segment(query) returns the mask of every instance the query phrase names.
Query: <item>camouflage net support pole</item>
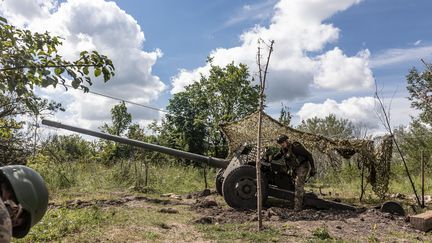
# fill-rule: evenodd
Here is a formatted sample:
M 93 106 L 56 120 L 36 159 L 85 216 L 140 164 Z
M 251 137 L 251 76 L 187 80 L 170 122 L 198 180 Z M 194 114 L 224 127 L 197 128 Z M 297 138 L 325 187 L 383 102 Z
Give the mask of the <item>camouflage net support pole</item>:
M 262 117 L 262 99 L 260 99 L 260 104 L 258 120 L 258 127 L 257 148 L 256 159 L 257 189 L 257 203 L 258 223 L 258 230 L 261 231 L 262 229 L 262 195 L 261 164 L 261 137 Z
M 424 178 L 425 174 L 425 161 L 424 152 L 422 149 L 421 154 L 421 196 L 422 194 L 421 199 L 422 199 L 421 204 L 422 208 L 425 208 L 425 194 L 424 196 L 425 190 Z
M 258 45 L 257 61 L 259 70 L 260 86 L 259 102 L 258 111 L 258 121 L 257 128 L 258 126 L 257 139 L 257 146 L 256 163 L 257 185 L 257 202 L 258 224 L 258 230 L 261 231 L 262 229 L 262 212 L 261 214 L 262 208 L 262 190 L 261 169 L 261 144 L 262 126 L 262 122 L 264 102 L 264 94 L 266 77 L 271 54 L 273 50 L 273 46 L 274 42 L 273 39 L 270 43 L 269 50 L 265 66 L 264 72 L 262 72 L 261 65 L 261 49 L 260 45 L 261 41 L 258 39 Z

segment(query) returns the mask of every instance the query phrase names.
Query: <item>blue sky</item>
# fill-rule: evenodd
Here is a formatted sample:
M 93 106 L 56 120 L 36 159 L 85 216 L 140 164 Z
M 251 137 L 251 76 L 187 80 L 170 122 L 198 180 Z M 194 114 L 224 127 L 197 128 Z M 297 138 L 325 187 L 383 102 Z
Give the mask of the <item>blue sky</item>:
M 277 0 L 243 1 L 216 0 L 212 1 L 184 0 L 156 1 L 121 0 L 113 2 L 101 0 L 88 1 L 80 0 L 5 0 L 0 5 L 0 14 L 8 18 L 13 24 L 36 31 L 49 31 L 66 39 L 63 51 L 66 58 L 74 59 L 79 49 L 95 49 L 110 56 L 118 68 L 116 78 L 107 85 L 97 84 L 93 87 L 95 91 L 161 108 L 165 107 L 170 97 L 195 79 L 199 73 L 205 74 L 208 68 L 205 63 L 206 57 L 212 53 L 215 57 L 216 64 L 224 65 L 230 61 L 247 63 L 254 74 L 254 57 L 257 45 L 255 41 L 258 37 L 276 39 L 275 52 L 270 65 L 267 112 L 274 116 L 279 112 L 282 102 L 292 109 L 295 123 L 313 116 L 323 116 L 333 113 L 342 118 L 348 118 L 375 131 L 383 130 L 374 116 L 373 80 L 374 76 L 387 102 L 396 90 L 396 94 L 392 102 L 393 125 L 409 124 L 409 114 L 416 115 L 406 99 L 405 76 L 412 66 L 423 67 L 419 59 L 431 60 L 432 44 L 431 22 L 428 17 L 432 6 L 432 2 L 425 0 L 315 0 Z M 56 90 L 41 90 L 46 97 L 63 101 L 69 112 L 57 115 L 57 119 L 67 119 L 88 127 L 97 127 L 109 118 L 109 108 L 117 103 L 77 92 L 67 92 Z M 131 112 L 140 123 L 145 124 L 154 119 L 160 119 L 160 114 L 130 106 Z
M 207 55 L 216 47 L 230 47 L 238 45 L 239 39 L 239 34 L 257 24 L 268 24 L 271 15 L 272 7 L 277 1 L 236 1 L 222 0 L 209 2 L 199 1 L 147 1 L 138 3 L 130 1 L 116 1 L 119 6 L 136 18 L 146 34 L 145 49 L 161 48 L 165 55 L 154 65 L 154 71 L 164 80 L 168 80 L 178 72 L 177 68 L 185 68 L 190 69 L 202 65 Z M 334 25 L 341 29 L 341 34 L 337 43 L 327 45 L 326 50 L 338 46 L 348 55 L 355 55 L 360 49 L 365 48 L 370 49 L 372 56 L 381 54 L 390 49 L 398 48 L 402 49 L 411 48 L 419 41 L 418 46 L 428 45 L 432 39 L 431 22 L 429 16 L 432 5 L 432 1 L 422 0 L 415 1 L 399 0 L 367 0 L 344 11 L 337 13 L 325 21 Z M 381 86 L 385 88 L 385 95 L 391 95 L 396 91 L 401 96 L 406 96 L 404 78 L 410 68 L 414 66 L 422 67 L 419 59 L 402 62 L 381 68 L 373 68 L 374 75 Z M 248 16 L 238 19 L 238 22 L 232 21 L 244 13 L 243 9 L 245 5 L 257 6 L 266 18 L 252 18 Z M 339 100 L 347 97 L 342 93 L 332 94 L 332 98 Z M 167 99 L 159 99 L 160 105 L 166 104 Z M 366 91 L 363 95 L 370 95 L 371 91 Z M 296 106 L 301 105 L 302 99 Z

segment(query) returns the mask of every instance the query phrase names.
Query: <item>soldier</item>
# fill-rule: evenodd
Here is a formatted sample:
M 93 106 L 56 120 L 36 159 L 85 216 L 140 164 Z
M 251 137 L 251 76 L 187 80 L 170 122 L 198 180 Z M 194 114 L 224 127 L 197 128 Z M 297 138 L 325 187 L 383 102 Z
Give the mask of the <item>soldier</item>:
M 276 155 L 274 159 L 279 159 L 283 158 L 287 166 L 292 172 L 293 177 L 295 181 L 294 211 L 301 211 L 303 202 L 304 190 L 304 185 L 306 182 L 307 178 L 313 176 L 316 172 L 313 158 L 311 154 L 301 143 L 297 142 L 290 142 L 287 135 L 281 135 L 277 138 L 277 142 L 281 147 L 280 152 Z
M 47 210 L 48 202 L 48 191 L 42 178 L 37 172 L 30 168 L 20 165 L 10 165 L 8 166 L 0 167 L 0 194 L 1 198 L 0 203 L 0 242 L 10 242 L 12 236 L 18 238 L 23 238 L 35 224 L 41 220 Z

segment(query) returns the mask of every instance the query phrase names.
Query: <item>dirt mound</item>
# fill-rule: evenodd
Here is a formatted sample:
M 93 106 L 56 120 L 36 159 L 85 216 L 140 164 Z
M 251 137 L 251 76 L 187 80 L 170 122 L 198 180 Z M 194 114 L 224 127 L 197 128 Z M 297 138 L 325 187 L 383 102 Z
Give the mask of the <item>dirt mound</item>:
M 150 198 L 143 196 L 124 196 L 126 197 L 115 199 L 109 199 L 87 200 L 81 200 L 79 199 L 68 201 L 61 205 L 55 204 L 48 205 L 52 208 L 56 208 L 65 207 L 70 209 L 75 208 L 82 208 L 96 206 L 100 207 L 119 206 L 123 205 L 130 202 L 136 201 L 140 201 L 158 204 L 165 205 L 184 205 L 185 203 L 170 200 L 166 200 L 154 198 Z
M 324 220 L 328 221 L 333 220 L 340 220 L 349 218 L 358 217 L 359 214 L 349 211 L 335 211 L 331 210 L 319 211 L 311 209 L 304 210 L 300 212 L 296 212 L 291 209 L 285 208 L 270 208 L 266 209 L 263 209 L 263 220 L 270 221 L 309 221 Z M 257 220 L 257 216 L 255 210 L 237 210 L 220 206 L 204 207 L 200 205 L 206 205 L 202 200 L 193 205 L 191 208 L 199 214 L 205 217 L 213 217 L 212 223 L 243 223 Z
M 297 212 L 290 208 L 278 207 L 271 207 L 263 209 L 263 220 L 268 221 L 286 222 L 289 221 L 293 222 L 298 221 L 323 221 L 327 222 L 332 221 L 346 221 L 359 222 L 360 224 L 381 223 L 387 223 L 391 220 L 401 226 L 406 226 L 405 218 L 385 213 L 375 209 L 371 209 L 360 212 L 333 210 L 323 210 L 307 209 Z M 191 205 L 191 209 L 201 216 L 194 222 L 207 224 L 212 223 L 242 223 L 254 221 L 257 221 L 256 211 L 252 210 L 238 210 L 226 207 L 225 205 L 219 205 L 212 199 L 210 197 L 198 199 Z
M 187 199 L 198 199 L 204 197 L 206 197 L 211 195 L 215 195 L 218 193 L 215 190 L 205 189 L 203 191 L 195 192 L 188 194 L 184 197 Z

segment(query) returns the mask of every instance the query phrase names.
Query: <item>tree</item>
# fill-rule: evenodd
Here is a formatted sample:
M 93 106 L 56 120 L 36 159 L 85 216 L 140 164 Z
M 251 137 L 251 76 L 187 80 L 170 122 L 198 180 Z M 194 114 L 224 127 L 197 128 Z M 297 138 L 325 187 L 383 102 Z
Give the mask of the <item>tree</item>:
M 254 79 L 251 79 L 246 65 L 242 64 L 237 65 L 231 63 L 224 67 L 214 66 L 209 59 L 211 69 L 208 77 L 203 76 L 196 82 L 186 87 L 185 91 L 175 94 L 169 101 L 167 108 L 170 114 L 166 118 L 162 125 L 163 134 L 170 138 L 163 138 L 167 141 L 174 142 L 178 148 L 187 150 L 191 152 L 218 157 L 225 157 L 228 151 L 226 139 L 223 134 L 219 129 L 219 124 L 234 121 L 240 119 L 249 114 L 256 111 L 258 103 L 258 86 L 252 84 Z
M 338 119 L 333 113 L 324 118 L 320 118 L 316 117 L 310 118 L 305 121 L 303 120 L 297 128 L 300 130 L 316 134 L 319 134 L 327 137 L 345 139 L 354 137 L 355 128 L 351 121 L 342 118 Z
M 394 131 L 396 138 L 399 142 L 401 148 L 405 153 L 407 157 L 410 164 L 410 168 L 419 174 L 421 168 L 420 164 L 422 152 L 427 162 L 432 155 L 432 129 L 428 127 L 417 119 L 414 119 L 408 128 L 400 127 Z
M 86 51 L 82 51 L 77 61 L 70 61 L 64 60 L 62 56 L 58 54 L 57 47 L 62 44 L 59 37 L 55 36 L 51 36 L 48 32 L 42 34 L 20 29 L 8 24 L 6 19 L 0 17 L 0 92 L 15 92 L 20 98 L 34 97 L 33 90 L 35 86 L 45 87 L 52 86 L 56 87 L 59 84 L 65 85 L 70 78 L 72 88 L 81 88 L 85 91 L 89 90 L 88 86 L 93 85 L 89 74 L 92 67 L 96 78 L 102 74 L 105 82 L 109 80 L 114 74 L 114 67 L 111 60 L 95 51 L 90 52 Z M 32 106 L 30 101 L 25 100 L 27 105 Z
M 109 125 L 105 123 L 101 128 L 102 131 L 107 132 L 110 134 L 119 136 L 124 134 L 128 129 L 132 121 L 132 117 L 131 115 L 127 110 L 127 108 L 124 101 L 123 101 L 119 104 L 114 106 L 111 110 L 111 119 L 112 125 Z
M 46 32 L 42 34 L 20 29 L 8 24 L 6 19 L 0 16 L 0 122 L 2 126 L 0 130 L 0 148 L 6 153 L 0 152 L 3 157 L 3 161 L 19 163 L 24 163 L 29 146 L 28 137 L 22 130 L 24 122 L 17 120 L 17 116 L 30 115 L 37 121 L 40 115 L 45 111 L 51 112 L 63 109 L 60 104 L 39 97 L 34 94 L 34 87 L 55 87 L 60 84 L 66 87 L 69 81 L 73 88 L 82 88 L 85 92 L 89 90 L 88 86 L 92 85 L 90 70 L 96 78 L 102 74 L 105 82 L 109 80 L 114 74 L 114 67 L 111 60 L 95 51 L 90 52 L 86 51 L 81 52 L 79 58 L 75 61 L 66 61 L 57 51 L 57 47 L 62 44 L 59 37 L 53 36 Z M 32 141 L 35 141 L 36 136 L 34 132 Z M 19 151 L 17 154 L 10 151 Z M 17 158 L 25 158 L 23 160 Z
M 416 68 L 412 68 L 407 76 L 407 88 L 410 95 L 408 98 L 411 102 L 411 106 L 421 111 L 419 117 L 420 121 L 424 122 L 432 126 L 432 65 L 424 62 L 426 68 L 420 73 Z
M 114 106 L 111 110 L 111 125 L 106 123 L 99 129 L 103 132 L 106 132 L 113 135 L 122 136 L 127 133 L 132 121 L 132 115 L 128 112 L 124 100 L 119 104 Z M 103 141 L 102 143 L 103 151 L 102 156 L 104 161 L 109 162 L 117 159 L 121 159 L 130 158 L 132 153 L 132 149 L 130 146 L 122 144 L 118 144 L 111 141 Z
M 0 156 L 4 164 L 16 163 L 20 164 L 24 164 L 27 156 L 31 154 L 31 150 L 33 147 L 33 155 L 36 151 L 37 131 L 37 121 L 39 117 L 47 112 L 54 112 L 62 108 L 60 103 L 50 102 L 48 100 L 35 96 L 31 97 L 33 106 L 28 107 L 23 101 L 25 98 L 20 97 L 13 93 L 8 93 L 0 95 Z M 23 118 L 17 118 L 25 115 L 31 117 L 35 123 L 29 122 L 26 123 Z M 24 127 L 28 127 L 28 131 L 25 131 Z
M 163 124 L 163 129 L 174 147 L 177 148 L 200 154 L 205 154 L 208 144 L 206 140 L 206 137 L 209 130 L 208 123 L 206 120 L 208 114 L 205 108 L 209 106 L 208 101 L 200 83 L 194 83 L 186 88 L 186 91 L 174 95 L 169 101 L 167 109 L 172 115 L 168 115 L 166 120 Z
M 87 160 L 95 156 L 96 152 L 94 143 L 85 140 L 78 135 L 74 134 L 75 135 L 55 135 L 49 137 L 44 141 L 40 153 L 54 159 L 59 163 L 65 162 L 70 163 L 68 162 Z
M 401 148 L 406 153 L 408 158 L 412 164 L 411 168 L 413 168 L 417 171 L 420 171 L 421 151 L 426 158 L 426 160 L 432 156 L 432 79 L 432 67 L 430 63 L 427 63 L 422 60 L 425 65 L 425 70 L 420 72 L 416 68 L 412 68 L 407 76 L 407 88 L 410 95 L 408 98 L 411 102 L 411 107 L 418 109 L 420 113 L 418 118 L 413 118 L 409 127 L 405 129 L 401 127 L 395 131 L 396 136 L 401 142 Z
M 13 119 L 0 119 L 0 165 L 15 164 L 25 164 L 26 159 L 30 152 L 30 151 L 26 145 L 26 134 L 23 133 L 22 129 L 22 123 L 17 121 Z
M 289 126 L 292 118 L 292 116 L 289 110 L 289 107 L 283 105 L 283 103 L 282 102 L 282 107 L 280 113 L 280 115 L 278 121 L 282 124 L 288 126 Z
M 134 188 L 141 191 L 145 191 L 148 189 L 149 181 L 149 170 L 151 162 L 156 162 L 161 160 L 162 154 L 160 153 L 147 150 L 140 148 L 135 148 L 130 145 L 131 156 L 134 160 L 133 167 L 133 175 L 129 174 L 129 178 L 133 179 Z M 138 123 L 130 125 L 128 130 L 127 137 L 133 139 L 146 142 L 153 144 L 157 144 L 157 137 L 150 135 L 146 135 L 144 128 L 140 127 Z M 123 180 L 125 178 L 120 178 Z

